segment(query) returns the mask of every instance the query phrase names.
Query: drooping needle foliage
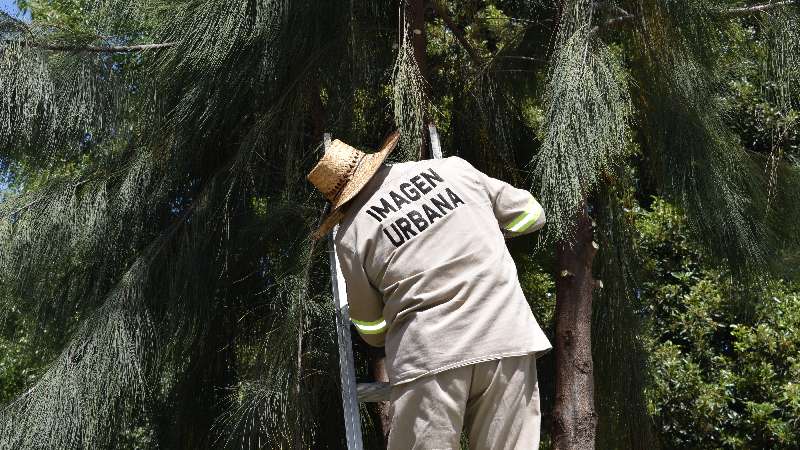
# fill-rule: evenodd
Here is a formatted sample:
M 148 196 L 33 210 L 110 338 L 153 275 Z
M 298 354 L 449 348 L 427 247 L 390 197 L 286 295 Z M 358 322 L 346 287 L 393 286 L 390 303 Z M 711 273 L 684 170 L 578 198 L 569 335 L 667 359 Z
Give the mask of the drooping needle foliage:
M 319 156 L 323 131 L 365 150 L 373 149 L 396 127 L 404 132 L 395 160 L 418 158 L 426 122 L 437 123 L 446 156 L 460 154 L 488 173 L 532 190 L 545 204 L 549 224 L 545 244 L 572 238 L 575 213 L 589 206 L 600 247 L 598 270 L 606 286 L 596 303 L 595 320 L 598 405 L 601 439 L 610 449 L 651 444 L 642 389 L 647 376 L 637 335 L 641 323 L 631 300 L 637 290 L 637 254 L 625 213 L 632 200 L 660 194 L 684 209 L 693 234 L 737 274 L 752 280 L 781 264 L 800 240 L 798 182 L 797 112 L 800 75 L 800 3 L 788 1 L 764 8 L 753 2 L 697 0 L 565 0 L 553 3 L 513 0 L 428 2 L 425 31 L 412 29 L 405 2 L 281 0 L 34 0 L 17 2 L 32 14 L 29 22 L 0 12 L 0 172 L 11 184 L 0 205 L 0 319 L 32 318 L 38 340 L 58 350 L 41 375 L 0 410 L 0 448 L 101 448 L 130 445 L 132 429 L 151 436 L 135 444 L 163 448 L 341 448 L 343 444 L 336 347 L 324 244 L 308 239 L 324 204 L 304 178 Z M 756 84 L 755 94 L 780 115 L 769 147 L 755 148 L 736 127 L 733 82 L 745 79 Z M 427 64 L 416 62 L 412 36 L 419 32 L 427 36 Z M 369 440 L 379 440 L 371 420 L 364 418 Z M 511 244 L 517 257 L 533 245 Z M 368 370 L 359 357 L 359 375 Z

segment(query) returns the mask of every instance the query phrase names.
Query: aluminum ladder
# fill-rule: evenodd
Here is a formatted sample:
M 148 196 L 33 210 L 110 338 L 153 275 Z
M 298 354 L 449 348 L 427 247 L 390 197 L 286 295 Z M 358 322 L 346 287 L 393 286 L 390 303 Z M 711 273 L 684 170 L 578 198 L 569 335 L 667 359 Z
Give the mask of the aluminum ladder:
M 353 351 L 351 338 L 349 309 L 345 281 L 340 271 L 334 241 L 334 237 L 338 230 L 338 225 L 329 233 L 328 248 L 330 264 L 332 291 L 334 303 L 339 360 L 342 400 L 347 446 L 348 450 L 363 450 L 363 441 L 359 408 L 359 402 L 377 402 L 389 400 L 390 386 L 384 382 L 362 383 L 356 384 Z M 437 130 L 433 124 L 429 124 L 428 129 L 430 140 L 430 154 L 433 159 L 442 158 L 441 146 Z M 326 151 L 330 144 L 332 136 L 328 133 L 324 134 L 324 144 Z

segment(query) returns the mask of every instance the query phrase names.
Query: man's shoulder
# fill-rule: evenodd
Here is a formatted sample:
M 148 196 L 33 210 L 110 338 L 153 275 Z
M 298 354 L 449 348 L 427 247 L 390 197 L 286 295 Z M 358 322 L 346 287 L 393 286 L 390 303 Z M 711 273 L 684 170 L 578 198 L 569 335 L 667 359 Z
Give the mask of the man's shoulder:
M 357 225 L 359 218 L 365 216 L 359 213 L 370 206 L 372 200 L 385 195 L 400 184 L 409 184 L 415 181 L 420 182 L 418 175 L 429 176 L 432 168 L 437 177 L 440 171 L 443 177 L 456 172 L 461 173 L 467 172 L 471 173 L 475 170 L 470 163 L 458 156 L 453 155 L 445 158 L 403 162 L 385 165 L 379 169 L 362 190 L 348 205 L 336 236 L 336 244 L 345 245 L 353 249 L 354 242 L 357 238 Z
M 398 172 L 402 171 L 408 163 L 402 163 L 393 165 L 385 164 L 374 174 L 361 190 L 345 207 L 344 216 L 340 222 L 338 228 L 334 241 L 338 245 L 353 249 L 355 237 L 355 223 L 360 211 L 364 208 L 372 197 L 378 193 L 385 184 L 395 178 Z
M 466 160 L 459 156 L 455 155 L 452 155 L 447 157 L 440 160 L 444 163 L 450 165 L 465 168 L 473 168 L 473 166 Z
M 431 160 L 433 165 L 440 167 L 443 170 L 451 173 L 455 173 L 468 178 L 479 178 L 483 174 L 477 169 L 467 160 L 457 155 L 453 155 L 448 157 L 437 160 Z

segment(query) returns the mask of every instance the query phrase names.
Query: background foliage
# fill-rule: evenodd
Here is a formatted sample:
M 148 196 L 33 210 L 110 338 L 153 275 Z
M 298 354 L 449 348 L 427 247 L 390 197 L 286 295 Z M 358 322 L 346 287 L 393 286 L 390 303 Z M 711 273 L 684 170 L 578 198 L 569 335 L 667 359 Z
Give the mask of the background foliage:
M 640 295 L 651 300 L 641 306 L 648 319 L 647 345 L 653 382 L 647 389 L 648 408 L 667 448 L 795 448 L 800 439 L 799 407 L 800 403 L 800 361 L 797 356 L 800 342 L 800 285 L 782 280 L 765 281 L 757 288 L 745 285 L 730 273 L 709 263 L 698 246 L 687 237 L 685 221 L 679 211 L 662 201 L 655 201 L 651 211 L 640 212 L 639 227 L 642 247 L 649 257 L 646 261 L 647 280 Z
M 417 158 L 423 120 L 434 120 L 442 135 L 445 155 L 458 154 L 489 174 L 533 190 L 548 209 L 548 234 L 510 243 L 525 290 L 539 321 L 552 333 L 555 264 L 550 243 L 571 237 L 574 210 L 588 199 L 600 248 L 596 274 L 605 284 L 595 299 L 593 335 L 599 448 L 792 448 L 798 437 L 797 349 L 800 133 L 798 129 L 798 4 L 754 14 L 729 13 L 750 3 L 734 1 L 648 0 L 535 2 L 512 0 L 440 2 L 451 23 L 432 9 L 426 11 L 427 62 L 417 67 L 400 2 L 281 0 L 30 0 L 17 3 L 30 12 L 30 23 L 0 13 L 0 169 L 6 186 L 0 205 L 0 403 L 0 448 L 341 448 L 343 442 L 332 314 L 324 247 L 307 239 L 323 203 L 302 178 L 318 156 L 322 130 L 364 149 L 375 148 L 388 131 L 398 126 L 405 137 L 396 160 Z M 539 360 L 546 435 L 553 395 L 553 354 Z M 170 42 L 162 49 L 109 53 L 99 47 Z M 379 445 L 373 411 L 365 411 L 368 444 Z M 368 373 L 363 354 L 359 354 L 359 376 Z

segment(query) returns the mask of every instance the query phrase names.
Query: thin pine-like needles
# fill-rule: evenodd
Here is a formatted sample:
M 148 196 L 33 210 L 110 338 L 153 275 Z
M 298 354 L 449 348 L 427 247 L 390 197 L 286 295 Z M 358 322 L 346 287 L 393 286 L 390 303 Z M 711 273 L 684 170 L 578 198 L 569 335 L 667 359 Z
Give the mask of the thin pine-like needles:
M 586 29 L 579 28 L 555 50 L 545 98 L 545 128 L 542 132 L 542 147 L 535 160 L 536 174 L 541 184 L 541 199 L 548 212 L 548 232 L 555 240 L 569 240 L 574 230 L 574 216 L 592 191 L 602 179 L 603 174 L 610 171 L 624 153 L 628 121 L 631 108 L 627 89 L 616 58 L 611 51 L 600 43 L 588 41 Z

